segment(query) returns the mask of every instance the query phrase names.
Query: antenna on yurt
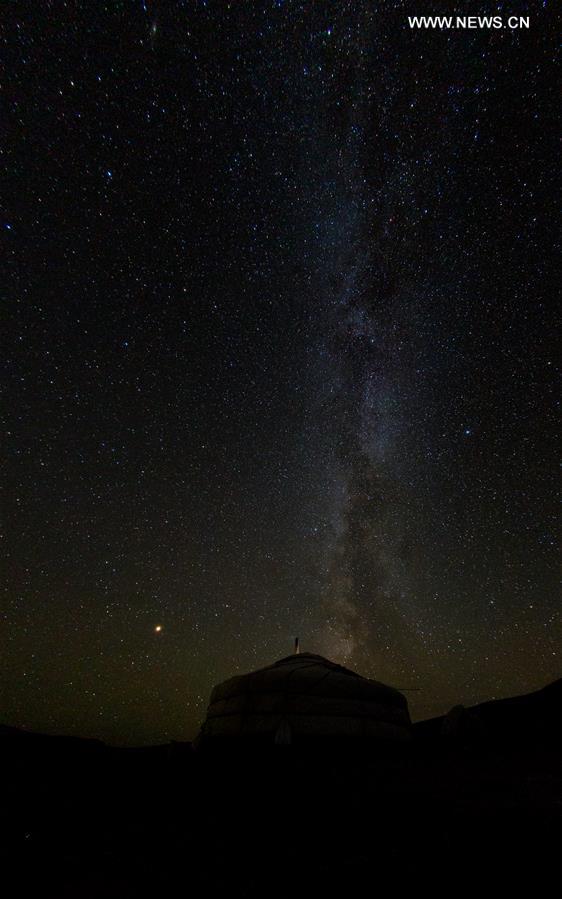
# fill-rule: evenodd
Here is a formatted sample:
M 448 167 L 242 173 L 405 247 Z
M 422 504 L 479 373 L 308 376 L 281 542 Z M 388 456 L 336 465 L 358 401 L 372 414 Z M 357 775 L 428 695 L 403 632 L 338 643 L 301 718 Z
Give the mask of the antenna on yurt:
M 299 638 L 297 637 L 295 637 L 294 646 L 294 652 L 295 654 L 299 654 L 300 650 L 299 645 Z

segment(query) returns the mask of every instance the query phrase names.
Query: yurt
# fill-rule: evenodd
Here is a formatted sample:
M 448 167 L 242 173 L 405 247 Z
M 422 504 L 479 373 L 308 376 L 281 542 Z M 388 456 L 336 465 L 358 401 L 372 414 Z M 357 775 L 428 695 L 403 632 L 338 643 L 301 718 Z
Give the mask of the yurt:
M 290 655 L 267 667 L 225 681 L 213 688 L 206 717 L 197 742 L 199 747 L 252 743 L 301 745 L 319 741 L 327 742 L 395 744 L 409 742 L 411 723 L 406 699 L 398 690 L 360 675 L 319 655 L 308 653 Z

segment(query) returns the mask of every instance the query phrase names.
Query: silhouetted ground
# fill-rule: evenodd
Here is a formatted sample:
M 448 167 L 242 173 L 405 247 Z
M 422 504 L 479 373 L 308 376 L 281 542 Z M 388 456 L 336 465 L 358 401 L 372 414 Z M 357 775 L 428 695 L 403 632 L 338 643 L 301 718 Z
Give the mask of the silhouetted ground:
M 168 896 L 283 897 L 375 895 L 380 888 L 411 891 L 429 886 L 433 894 L 520 887 L 534 897 L 562 884 L 561 848 L 562 842 L 561 681 L 541 693 L 483 706 L 415 726 L 413 747 L 401 753 L 360 752 L 322 746 L 198 753 L 187 744 L 141 749 L 115 749 L 96 742 L 25 734 L 6 728 L 0 729 L 2 751 L 4 879 L 12 884 L 10 896 L 123 898 Z M 466 720 L 478 712 L 477 724 Z

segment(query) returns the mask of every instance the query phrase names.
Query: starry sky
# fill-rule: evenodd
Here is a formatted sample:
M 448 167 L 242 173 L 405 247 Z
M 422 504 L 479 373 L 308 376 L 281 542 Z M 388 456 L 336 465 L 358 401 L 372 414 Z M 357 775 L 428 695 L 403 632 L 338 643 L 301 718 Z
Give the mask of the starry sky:
M 551 3 L 470 3 L 470 13 L 528 13 L 530 30 L 411 31 L 406 16 L 429 11 L 404 2 L 270 0 L 147 2 L 15 2 L 3 24 L 5 129 L 2 151 L 3 184 L 2 527 L 1 721 L 7 724 L 134 745 L 194 737 L 214 683 L 290 654 L 293 641 L 405 691 L 414 720 L 439 714 L 451 707 L 533 690 L 560 675 L 562 632 L 557 571 L 558 399 L 555 346 L 557 111 L 556 28 Z

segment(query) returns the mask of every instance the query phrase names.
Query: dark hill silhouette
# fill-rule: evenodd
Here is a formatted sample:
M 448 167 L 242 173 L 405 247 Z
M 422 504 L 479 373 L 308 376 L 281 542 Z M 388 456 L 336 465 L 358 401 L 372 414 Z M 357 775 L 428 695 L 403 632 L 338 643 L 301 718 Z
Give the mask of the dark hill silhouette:
M 530 895 L 542 895 L 542 885 L 557 877 L 562 818 L 562 778 L 560 732 L 561 680 L 534 693 L 483 704 L 415 725 L 408 751 L 384 755 L 326 749 L 318 742 L 313 753 L 282 745 L 245 757 L 243 753 L 216 755 L 193 751 L 189 743 L 123 750 L 92 740 L 35 734 L 12 727 L 0 726 L 0 750 L 4 777 L 2 831 L 4 854 L 3 881 L 17 883 L 17 896 L 139 899 L 153 896 L 227 895 L 233 899 L 284 899 L 288 896 L 358 896 L 384 889 L 429 887 L 455 894 L 459 883 L 475 890 L 527 889 Z
M 532 693 L 502 699 L 489 701 L 470 707 L 456 706 L 446 715 L 414 724 L 414 731 L 419 740 L 435 742 L 440 739 L 465 740 L 475 745 L 500 744 L 516 748 L 524 744 L 528 746 L 561 744 L 562 740 L 562 678 Z
M 64 749 L 81 751 L 85 749 L 92 750 L 104 748 L 105 744 L 98 739 L 86 738 L 64 735 L 52 735 L 31 731 L 24 729 L 0 724 L 0 741 L 7 740 L 14 740 L 19 741 L 19 748 L 26 746 L 46 750 L 50 748 L 55 749 Z

